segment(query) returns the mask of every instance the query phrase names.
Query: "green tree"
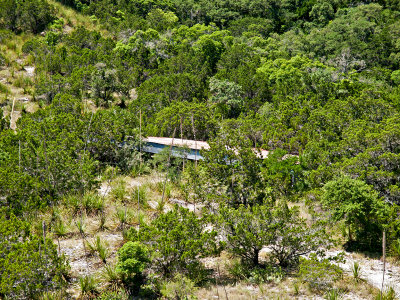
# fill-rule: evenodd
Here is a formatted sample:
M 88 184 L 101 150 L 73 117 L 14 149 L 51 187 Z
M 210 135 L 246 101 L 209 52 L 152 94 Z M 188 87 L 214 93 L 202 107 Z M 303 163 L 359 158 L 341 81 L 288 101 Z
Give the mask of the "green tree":
M 310 16 L 319 26 L 324 25 L 331 19 L 334 17 L 334 9 L 329 1 L 322 0 L 318 0 L 316 4 L 314 4 L 309 14 Z
M 161 75 L 156 75 L 142 83 L 138 89 L 138 93 L 137 106 L 141 107 L 148 116 L 152 116 L 163 108 L 173 105 L 178 106 L 180 102 L 191 102 L 195 99 L 201 99 L 205 98 L 203 85 L 197 76 L 191 73 L 184 73 Z
M 130 290 L 138 289 L 143 282 L 144 278 L 143 272 L 146 268 L 150 262 L 150 254 L 147 248 L 143 245 L 138 242 L 131 242 L 129 241 L 122 246 L 118 251 L 118 262 L 116 266 L 116 271 L 121 277 L 126 287 Z
M 205 103 L 201 103 L 181 101 L 172 104 L 157 113 L 152 123 L 148 127 L 149 134 L 170 137 L 173 135 L 174 129 L 176 129 L 176 138 L 181 137 L 188 139 L 207 140 L 214 135 L 216 131 L 217 123 L 212 113 Z
M 161 9 L 157 8 L 149 12 L 147 16 L 147 20 L 150 24 L 150 26 L 160 32 L 164 31 L 171 28 L 175 26 L 178 21 L 178 17 L 172 12 L 171 11 L 165 12 Z
M 322 199 L 324 206 L 332 211 L 332 217 L 334 221 L 344 220 L 348 228 L 348 238 L 350 242 L 355 238 L 358 242 L 366 244 L 369 247 L 378 247 L 380 239 L 380 231 L 379 224 L 376 219 L 377 211 L 384 205 L 378 194 L 373 188 L 362 181 L 357 179 L 353 179 L 347 176 L 342 176 L 325 184 L 323 190 L 324 191 Z
M 108 107 L 113 100 L 113 93 L 120 92 L 120 86 L 116 76 L 116 70 L 106 69 L 104 64 L 98 64 L 97 69 L 94 73 L 92 77 L 92 86 L 93 96 L 97 99 L 102 100 L 101 104 Z
M 268 247 L 271 251 L 269 264 L 275 264 L 276 261 L 281 267 L 296 266 L 299 262 L 299 258 L 303 255 L 307 254 L 329 244 L 326 238 L 325 230 L 323 224 L 318 222 L 311 225 L 307 225 L 304 219 L 300 218 L 298 210 L 296 207 L 290 209 L 283 205 L 276 206 L 272 203 L 265 203 L 261 205 L 257 204 L 251 207 L 241 205 L 237 209 L 225 207 L 220 210 L 220 225 L 223 233 L 226 238 L 227 249 L 235 255 L 241 258 L 244 264 L 254 268 L 260 266 L 259 253 L 263 247 Z
M 227 238 L 226 247 L 228 251 L 241 258 L 242 263 L 252 267 L 256 267 L 260 265 L 259 254 L 263 247 L 270 244 L 272 242 L 273 236 L 272 231 L 275 230 L 275 225 L 273 224 L 271 208 L 269 205 L 258 205 L 258 204 L 251 207 L 239 206 L 237 209 L 225 207 L 220 209 L 220 218 L 219 222 L 221 230 Z
M 285 151 L 281 149 L 275 149 L 269 153 L 263 162 L 262 175 L 263 180 L 273 189 L 275 198 L 283 197 L 287 198 L 298 193 L 300 191 L 306 188 L 303 180 L 302 167 L 299 162 L 299 157 L 294 155 L 289 154 Z
M 151 268 L 156 272 L 167 278 L 172 278 L 175 274 L 180 273 L 197 282 L 203 280 L 205 276 L 202 265 L 199 259 L 213 254 L 218 252 L 219 249 L 215 240 L 217 233 L 216 231 L 206 229 L 207 221 L 205 217 L 199 218 L 192 212 L 183 208 L 175 207 L 174 209 L 159 216 L 148 225 L 146 224 L 141 225 L 140 230 L 130 228 L 128 235 L 132 241 L 138 241 L 147 246 L 152 254 L 152 263 Z
M 214 141 L 210 141 L 210 149 L 202 152 L 205 158 L 204 165 L 209 175 L 208 178 L 210 185 L 214 187 L 216 193 L 214 197 L 234 207 L 238 207 L 240 204 L 251 205 L 263 202 L 264 198 L 269 197 L 270 189 L 265 183 L 261 175 L 262 160 L 258 151 L 252 148 L 251 140 L 240 136 L 240 132 L 234 132 L 230 131 L 226 133 L 223 132 L 215 137 Z
M 49 4 L 46 0 L 29 0 L 25 1 L 3 0 L 0 3 L 0 26 L 18 33 L 25 31 L 34 33 L 38 33 L 44 30 L 48 24 L 54 20 L 54 7 Z
M 7 220 L 3 215 L 0 219 L 0 296 L 5 297 L 23 299 L 32 299 L 36 298 L 46 291 L 54 291 L 63 288 L 66 284 L 64 277 L 68 271 L 68 266 L 64 256 L 58 256 L 56 245 L 50 239 L 42 240 L 44 239 L 30 233 L 28 224 L 11 215 Z
M 225 80 L 221 81 L 213 77 L 210 80 L 210 90 L 211 96 L 209 100 L 211 104 L 215 106 L 217 113 L 221 114 L 225 118 L 233 118 L 239 115 L 243 105 L 243 94 L 242 87 L 232 82 L 230 82 Z

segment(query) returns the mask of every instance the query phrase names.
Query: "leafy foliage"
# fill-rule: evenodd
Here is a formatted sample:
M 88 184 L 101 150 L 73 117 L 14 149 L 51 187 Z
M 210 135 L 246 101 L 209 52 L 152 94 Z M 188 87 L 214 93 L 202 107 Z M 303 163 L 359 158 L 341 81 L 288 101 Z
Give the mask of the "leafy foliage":
M 24 299 L 31 299 L 36 297 L 45 291 L 56 290 L 65 286 L 65 276 L 69 270 L 64 256 L 58 256 L 56 245 L 49 239 L 44 240 L 41 237 L 31 234 L 27 223 L 19 220 L 12 214 L 9 220 L 3 216 L 0 220 L 0 295 L 3 297 L 8 297 Z
M 242 259 L 243 263 L 255 267 L 261 265 L 259 255 L 264 246 L 268 246 L 271 251 L 270 260 L 272 264 L 276 261 L 280 266 L 285 267 L 294 266 L 298 264 L 300 256 L 304 255 L 316 250 L 322 245 L 327 246 L 330 242 L 326 239 L 324 227 L 317 223 L 310 227 L 306 225 L 305 221 L 298 217 L 298 211 L 294 208 L 290 209 L 286 207 L 276 207 L 266 203 L 262 205 L 255 205 L 251 207 L 246 207 L 242 206 L 237 209 L 227 208 L 221 209 L 221 226 L 226 237 L 227 241 L 227 249 Z
M 217 232 L 213 230 L 206 229 L 207 219 L 203 218 L 199 219 L 194 213 L 182 208 L 175 207 L 173 210 L 159 216 L 150 224 L 141 226 L 139 230 L 131 228 L 129 234 L 129 238 L 134 241 L 139 241 L 148 247 L 152 254 L 152 264 L 151 268 L 156 272 L 162 274 L 165 278 L 170 278 L 179 273 L 184 274 L 195 282 L 203 280 L 204 272 L 203 267 L 198 258 L 218 253 L 219 248 L 215 240 Z
M 309 284 L 311 288 L 318 290 L 327 290 L 331 288 L 335 281 L 339 280 L 343 275 L 343 271 L 338 266 L 334 264 L 327 258 L 319 258 L 316 253 L 312 253 L 308 259 L 304 258 L 300 260 L 299 271 L 299 275 L 301 279 Z
M 0 3 L 0 27 L 6 28 L 18 33 L 24 31 L 35 33 L 38 33 L 45 29 L 47 25 L 55 19 L 54 14 L 54 9 L 47 1 L 43 0 L 15 1 L 16 0 L 2 0 Z
M 349 239 L 351 242 L 352 236 L 352 231 L 354 231 L 356 238 L 359 242 L 365 243 L 370 247 L 376 246 L 380 239 L 380 235 L 379 224 L 376 216 L 378 212 L 384 204 L 378 197 L 377 192 L 360 180 L 355 180 L 348 177 L 341 177 L 336 180 L 328 182 L 324 187 L 323 204 L 332 211 L 332 218 L 336 221 L 344 219 L 347 226 L 349 226 Z

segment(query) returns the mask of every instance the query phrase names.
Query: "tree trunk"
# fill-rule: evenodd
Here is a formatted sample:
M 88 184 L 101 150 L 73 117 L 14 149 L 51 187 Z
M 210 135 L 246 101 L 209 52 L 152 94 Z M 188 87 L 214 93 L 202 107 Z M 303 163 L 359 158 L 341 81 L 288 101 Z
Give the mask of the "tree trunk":
M 253 262 L 254 266 L 258 266 L 259 264 L 259 254 L 260 250 L 259 249 L 255 249 L 254 251 Z

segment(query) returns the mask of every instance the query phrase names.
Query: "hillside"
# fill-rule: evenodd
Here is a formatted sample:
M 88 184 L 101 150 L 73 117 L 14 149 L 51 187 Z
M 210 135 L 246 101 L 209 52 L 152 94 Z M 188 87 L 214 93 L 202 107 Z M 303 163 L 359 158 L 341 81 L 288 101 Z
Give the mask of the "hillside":
M 400 3 L 396 0 L 363 1 L 335 0 L 132 0 L 128 1 L 44 0 L 0 0 L 0 241 L 0 299 L 380 299 L 397 299 L 400 295 L 400 101 Z M 188 157 L 188 148 L 167 146 L 155 155 L 145 151 L 146 136 L 194 140 L 191 145 L 207 141 L 210 149 L 202 149 L 200 159 Z

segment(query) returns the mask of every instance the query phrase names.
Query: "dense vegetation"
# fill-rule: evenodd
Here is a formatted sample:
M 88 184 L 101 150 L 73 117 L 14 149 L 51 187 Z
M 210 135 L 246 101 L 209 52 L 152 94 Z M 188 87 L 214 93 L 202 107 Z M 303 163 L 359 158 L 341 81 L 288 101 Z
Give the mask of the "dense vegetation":
M 59 17 L 54 5 L 44 0 L 0 0 L 0 43 L 5 45 L 18 36 L 25 36 L 20 55 L 36 66 L 34 78 L 26 87 L 39 108 L 34 112 L 22 111 L 15 130 L 10 128 L 10 114 L 4 113 L 0 125 L 0 297 L 36 298 L 46 292 L 61 290 L 70 283 L 67 263 L 43 229 L 32 227 L 39 215 L 51 210 L 53 215 L 48 230 L 55 232 L 58 225 L 57 209 L 66 204 L 90 215 L 102 209 L 84 205 L 104 179 L 120 174 L 137 175 L 156 167 L 161 170 L 183 199 L 200 207 L 201 213 L 177 207 L 167 212 L 159 211 L 146 220 L 139 215 L 139 226 L 120 221 L 125 243 L 119 251 L 114 274 L 114 286 L 101 295 L 90 288 L 90 277 L 81 278 L 82 295 L 102 299 L 117 299 L 137 294 L 145 298 L 162 296 L 179 299 L 180 282 L 187 286 L 201 286 L 215 279 L 201 259 L 226 253 L 238 261 L 231 271 L 235 278 L 256 278 L 257 282 L 285 276 L 295 271 L 307 282 L 313 269 L 324 268 L 331 277 L 317 286 L 327 291 L 341 271 L 326 260 L 313 257 L 336 241 L 347 250 L 381 253 L 384 231 L 389 255 L 400 258 L 400 166 L 400 3 L 396 0 L 362 1 L 334 0 L 199 0 L 147 0 L 113 1 L 59 0 L 62 4 L 91 20 L 98 30 L 90 30 Z M 204 152 L 205 160 L 196 164 L 169 157 L 168 152 L 153 158 L 138 153 L 141 136 L 162 136 L 209 141 L 211 148 Z M 15 68 L 13 58 L 1 47 L 0 68 Z M 0 84 L 3 107 L 12 102 L 7 88 Z M 253 148 L 270 150 L 268 158 L 260 160 Z M 269 250 L 268 258 L 260 260 L 260 252 L 267 245 Z M 116 199 L 127 202 L 124 195 L 115 194 Z M 295 205 L 301 203 L 307 208 L 302 211 Z

